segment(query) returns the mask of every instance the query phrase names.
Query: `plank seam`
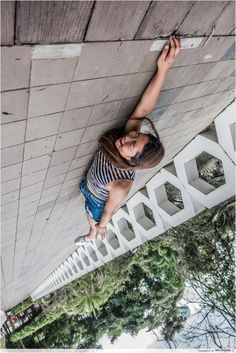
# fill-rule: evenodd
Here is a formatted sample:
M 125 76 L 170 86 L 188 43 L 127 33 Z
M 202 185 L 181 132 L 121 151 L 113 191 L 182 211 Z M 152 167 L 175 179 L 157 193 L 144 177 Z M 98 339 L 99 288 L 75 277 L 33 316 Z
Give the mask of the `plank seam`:
M 28 47 L 39 45 L 62 45 L 77 44 L 74 42 L 61 42 L 43 43 L 37 42 L 31 43 L 32 42 L 23 43 L 17 42 L 13 45 L 15 46 Z M 128 39 L 122 40 L 123 43 L 124 42 L 145 41 L 150 40 L 156 40 L 160 39 L 161 40 L 165 37 L 161 36 L 155 39 L 151 38 L 140 39 L 136 38 L 132 39 Z M 103 40 L 95 41 L 86 41 L 80 42 L 80 44 L 85 43 L 108 43 L 106 42 L 113 43 L 118 42 L 122 41 L 119 39 L 117 40 L 109 40 L 101 41 Z M 231 32 L 230 34 L 223 34 L 215 35 L 212 37 L 235 37 L 235 33 L 231 33 L 234 31 L 235 27 L 234 27 Z M 182 38 L 192 38 L 193 36 L 193 35 L 189 35 L 183 34 L 185 35 L 178 34 L 178 30 L 177 30 L 172 33 L 172 35 L 176 35 L 181 37 Z M 208 37 L 205 35 L 194 35 L 194 39 L 195 38 L 202 37 Z M 9 44 L 2 44 L 1 47 L 9 47 Z M 168 38 L 170 37 L 166 37 L 166 39 Z
M 136 39 L 136 37 L 138 33 L 138 32 L 142 25 L 144 21 L 149 10 L 153 3 L 153 1 L 150 1 L 150 3 L 145 13 L 143 18 L 140 23 L 136 32 L 133 38 L 134 39 Z
M 187 17 L 194 6 L 195 6 L 196 2 L 197 1 L 194 1 L 191 7 L 190 7 L 182 21 L 179 25 L 177 29 L 175 30 L 177 31 L 174 31 L 173 35 L 177 35 L 179 30 L 179 29 Z
M 96 4 L 96 1 L 94 1 L 92 6 L 91 9 L 90 16 L 89 16 L 87 24 L 85 30 L 84 35 L 83 37 L 82 42 L 86 42 L 86 38 L 88 30 L 91 20 Z
M 13 45 L 16 44 L 16 24 L 17 20 L 16 22 L 17 18 L 17 1 L 15 1 L 14 4 L 14 26 L 13 41 Z
M 230 5 L 230 2 L 232 1 L 228 1 L 225 5 L 222 10 L 219 14 L 213 21 L 208 29 L 204 34 L 204 36 L 208 34 L 206 33 L 211 30 L 214 30 L 216 27 L 218 21 L 221 16 L 225 10 L 228 5 Z

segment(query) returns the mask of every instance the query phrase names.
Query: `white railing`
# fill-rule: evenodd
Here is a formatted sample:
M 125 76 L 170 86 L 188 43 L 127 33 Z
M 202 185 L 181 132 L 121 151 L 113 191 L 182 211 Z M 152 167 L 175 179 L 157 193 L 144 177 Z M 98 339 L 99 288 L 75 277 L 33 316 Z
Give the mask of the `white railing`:
M 172 164 L 164 168 L 149 180 L 145 187 L 140 190 L 130 198 L 126 205 L 117 211 L 108 225 L 108 235 L 104 241 L 96 240 L 79 248 L 67 259 L 31 294 L 33 300 L 40 298 L 76 279 L 132 249 L 164 232 L 170 227 L 174 227 L 193 217 L 206 208 L 211 208 L 234 195 L 235 187 L 235 101 L 215 119 L 215 128 L 198 135 L 180 152 L 174 158 Z M 213 186 L 199 177 L 197 161 L 203 152 L 214 157 L 221 162 L 224 172 L 224 183 L 217 187 Z M 182 206 L 176 205 L 168 198 L 167 183 L 176 188 L 181 201 Z

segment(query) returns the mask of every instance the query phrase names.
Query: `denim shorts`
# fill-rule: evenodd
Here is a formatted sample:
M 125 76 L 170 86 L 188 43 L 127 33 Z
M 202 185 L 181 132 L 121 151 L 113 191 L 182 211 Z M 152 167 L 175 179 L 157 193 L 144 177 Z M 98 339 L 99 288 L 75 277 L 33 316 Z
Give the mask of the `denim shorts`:
M 79 186 L 81 192 L 85 198 L 85 209 L 89 216 L 97 222 L 99 222 L 102 216 L 105 207 L 106 201 L 102 200 L 98 198 L 89 191 L 87 187 L 87 179 L 85 176 L 80 183 Z

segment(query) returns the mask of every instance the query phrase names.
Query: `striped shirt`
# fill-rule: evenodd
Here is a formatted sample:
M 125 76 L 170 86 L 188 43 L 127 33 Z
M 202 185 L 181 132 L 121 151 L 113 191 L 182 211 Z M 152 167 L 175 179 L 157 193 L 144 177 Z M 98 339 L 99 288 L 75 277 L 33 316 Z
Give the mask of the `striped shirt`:
M 87 186 L 91 193 L 92 193 L 100 199 L 107 200 L 109 196 L 109 191 L 106 186 L 109 183 L 115 180 L 122 179 L 127 179 L 134 180 L 135 174 L 135 170 L 122 170 L 115 167 L 112 163 L 105 155 L 101 150 L 98 150 L 95 155 L 93 162 L 87 173 Z

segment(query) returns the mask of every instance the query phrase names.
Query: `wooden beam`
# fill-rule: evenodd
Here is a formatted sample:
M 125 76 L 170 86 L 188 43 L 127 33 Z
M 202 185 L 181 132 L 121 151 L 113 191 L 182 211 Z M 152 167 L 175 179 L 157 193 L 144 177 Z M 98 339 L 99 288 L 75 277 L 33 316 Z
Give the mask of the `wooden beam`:
M 14 27 L 15 7 L 15 1 L 1 1 L 1 45 L 13 45 L 14 43 Z
M 45 43 L 49 44 L 54 43 L 77 43 L 83 41 L 84 36 L 91 13 L 93 5 L 93 1 L 17 1 L 17 13 L 16 20 L 17 26 L 16 37 L 17 43 L 27 44 L 28 43 Z
M 142 20 L 145 15 L 150 3 L 149 1 L 97 1 L 89 24 L 86 36 L 85 41 L 105 41 L 126 40 L 133 39 L 137 31 Z

